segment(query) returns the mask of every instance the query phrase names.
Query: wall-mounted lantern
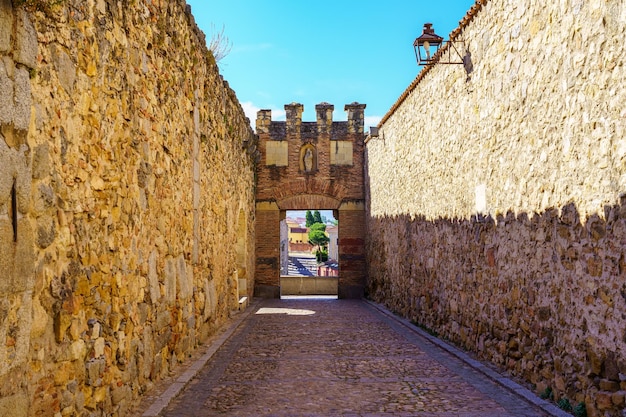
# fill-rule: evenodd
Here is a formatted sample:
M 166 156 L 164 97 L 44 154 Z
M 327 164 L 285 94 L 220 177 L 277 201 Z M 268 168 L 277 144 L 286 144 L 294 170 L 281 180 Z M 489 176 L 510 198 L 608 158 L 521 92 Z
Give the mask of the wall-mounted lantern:
M 437 35 L 432 27 L 432 23 L 425 23 L 422 35 L 415 39 L 413 46 L 414 46 L 416 58 L 418 62 L 418 65 L 426 65 L 432 63 L 434 55 L 436 54 L 443 42 L 443 38 Z
M 473 68 L 470 51 L 465 46 L 463 40 L 444 41 L 442 37 L 436 34 L 431 23 L 425 23 L 422 35 L 415 39 L 413 44 L 418 65 L 423 66 L 437 63 L 442 64 L 459 64 L 463 65 L 468 75 L 472 72 Z

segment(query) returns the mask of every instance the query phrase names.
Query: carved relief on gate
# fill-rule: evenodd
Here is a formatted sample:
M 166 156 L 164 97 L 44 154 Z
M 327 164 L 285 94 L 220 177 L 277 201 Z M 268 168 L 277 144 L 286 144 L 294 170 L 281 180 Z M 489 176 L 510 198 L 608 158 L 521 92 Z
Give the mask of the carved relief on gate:
M 317 171 L 317 151 L 314 145 L 310 144 L 304 144 L 300 149 L 300 155 L 299 159 L 300 163 L 300 171 L 307 173 L 313 173 Z

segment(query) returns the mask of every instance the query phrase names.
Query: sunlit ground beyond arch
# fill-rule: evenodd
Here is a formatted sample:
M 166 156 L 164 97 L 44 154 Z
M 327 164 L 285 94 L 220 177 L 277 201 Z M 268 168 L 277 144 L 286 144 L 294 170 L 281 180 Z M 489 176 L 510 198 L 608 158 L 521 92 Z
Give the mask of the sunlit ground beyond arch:
M 261 315 L 278 315 L 301 316 L 313 315 L 317 313 L 313 310 L 305 309 L 290 308 L 272 307 L 273 308 L 266 307 L 262 307 L 254 314 Z M 281 296 L 281 300 L 318 300 L 322 301 L 329 300 L 338 300 L 338 297 L 336 295 L 332 296 L 322 295 L 306 295 L 304 296 Z
M 338 300 L 338 296 L 336 295 L 283 295 L 279 298 L 282 300 Z
M 263 307 L 258 310 L 255 314 L 260 315 L 268 315 L 272 314 L 283 315 L 314 315 L 316 312 L 312 310 L 303 309 L 283 308 L 269 308 Z

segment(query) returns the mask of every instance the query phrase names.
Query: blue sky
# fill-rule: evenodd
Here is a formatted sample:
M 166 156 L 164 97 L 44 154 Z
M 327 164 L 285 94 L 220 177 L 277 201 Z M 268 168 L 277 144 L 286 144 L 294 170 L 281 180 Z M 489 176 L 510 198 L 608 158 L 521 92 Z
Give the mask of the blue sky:
M 288 218 L 295 219 L 300 217 L 301 218 L 305 218 L 306 216 L 306 210 L 289 210 L 286 214 L 287 219 Z M 322 218 L 326 217 L 326 220 L 330 221 L 335 220 L 332 210 L 319 210 Z M 313 213 L 314 209 L 312 209 Z
M 343 105 L 354 102 L 365 103 L 366 127 L 375 126 L 416 76 L 421 68 L 417 66 L 412 45 L 415 38 L 421 35 L 424 22 L 431 22 L 437 34 L 447 39 L 475 0 L 439 0 L 435 1 L 415 0 L 306 0 L 237 0 L 221 1 L 187 0 L 199 26 L 205 32 L 208 43 L 213 33 L 223 31 L 232 45 L 230 52 L 219 64 L 221 73 L 235 91 L 253 126 L 257 109 L 272 109 L 272 120 L 284 120 L 284 105 L 293 102 L 304 104 L 303 121 L 315 121 L 315 105 L 321 102 L 328 102 L 335 105 L 333 120 L 347 120 Z

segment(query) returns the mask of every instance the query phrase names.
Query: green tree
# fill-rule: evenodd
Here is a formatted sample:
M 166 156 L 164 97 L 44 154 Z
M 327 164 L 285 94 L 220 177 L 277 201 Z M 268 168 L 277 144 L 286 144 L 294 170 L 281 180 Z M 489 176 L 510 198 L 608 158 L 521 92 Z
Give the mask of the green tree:
M 321 230 L 319 231 L 325 232 L 326 228 L 326 224 L 320 222 L 316 222 L 309 226 L 309 232 L 316 230 Z
M 325 234 L 323 230 L 318 229 L 314 229 L 309 231 L 309 240 L 311 244 L 318 246 L 318 248 L 325 247 L 329 241 L 329 237 Z
M 314 223 L 323 223 L 320 212 L 317 210 L 315 210 L 313 214 L 313 217 Z
M 306 227 L 310 227 L 311 225 L 315 223 L 313 215 L 310 210 L 307 210 L 306 213 Z

